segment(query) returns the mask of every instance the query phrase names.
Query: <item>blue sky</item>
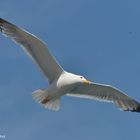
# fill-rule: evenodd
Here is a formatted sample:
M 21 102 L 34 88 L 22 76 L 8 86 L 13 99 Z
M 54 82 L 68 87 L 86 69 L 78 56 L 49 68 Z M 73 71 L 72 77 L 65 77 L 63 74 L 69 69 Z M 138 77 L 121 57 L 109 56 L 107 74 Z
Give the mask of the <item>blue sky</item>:
M 20 1 L 18 0 L 1 0 L 0 9 L 0 17 L 4 18 L 29 31 L 47 42 L 50 50 L 65 70 L 78 74 L 84 75 L 86 78 L 96 82 L 110 84 L 119 88 L 129 95 L 140 101 L 140 62 L 139 64 L 140 56 L 140 1 L 136 0 L 85 0 L 29 0 Z M 61 110 L 58 112 L 49 111 L 42 108 L 32 99 L 31 94 L 34 90 L 41 88 L 46 88 L 48 85 L 46 80 L 29 58 L 25 55 L 21 49 L 10 40 L 0 35 L 0 114 L 0 135 L 4 134 L 7 140 L 13 140 L 17 139 L 24 140 L 36 140 L 40 139 L 59 140 L 124 140 L 124 139 L 131 140 L 139 140 L 139 134 L 140 124 L 139 120 L 140 114 L 119 111 L 113 104 L 109 104 L 88 100 L 66 97 L 61 98 Z

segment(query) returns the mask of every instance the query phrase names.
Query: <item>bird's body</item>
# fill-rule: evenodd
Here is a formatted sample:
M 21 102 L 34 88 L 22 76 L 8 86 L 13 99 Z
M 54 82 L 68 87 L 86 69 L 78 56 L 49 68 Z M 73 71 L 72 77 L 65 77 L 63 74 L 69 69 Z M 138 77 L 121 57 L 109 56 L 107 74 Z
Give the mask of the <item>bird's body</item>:
M 66 71 L 62 68 L 51 54 L 47 47 L 46 43 L 45 43 L 35 36 L 24 30 L 0 18 L 0 31 L 5 35 L 9 37 L 21 46 L 24 51 L 28 54 L 37 65 L 44 74 L 47 79 L 49 84 L 48 88 L 44 89 L 40 89 L 33 92 L 33 98 L 42 105 L 46 108 L 58 111 L 60 108 L 60 100 L 61 96 L 65 95 L 70 96 L 84 98 L 97 100 L 109 102 L 112 102 L 117 105 L 120 109 L 125 111 L 140 112 L 140 105 L 139 103 L 116 88 L 111 86 L 102 84 L 94 83 L 85 79 L 83 76 L 73 74 Z
M 52 82 L 48 88 L 43 91 L 44 90 L 38 90 L 34 92 L 33 93 L 33 98 L 39 102 L 48 106 L 47 101 L 49 104 L 49 101 L 53 101 L 57 100 L 61 98 L 61 96 L 65 95 L 69 93 L 72 93 L 72 91 L 85 80 L 88 84 L 89 81 L 86 80 L 82 77 L 78 75 L 77 75 L 64 71 L 61 75 Z M 57 104 L 55 102 L 51 102 L 52 103 L 51 105 Z M 38 94 L 40 94 L 40 97 L 38 97 Z M 83 80 L 83 81 L 81 81 L 81 77 Z M 57 107 L 56 111 L 58 109 Z M 54 107 L 49 107 L 52 108 Z M 44 99 L 42 99 L 43 97 Z M 45 98 L 44 97 L 45 95 Z M 55 108 L 54 109 L 55 111 Z
M 74 84 L 75 84 L 74 82 L 70 80 L 71 77 L 70 78 L 69 73 L 65 72 L 64 71 L 62 75 L 61 73 L 61 76 L 53 81 L 50 85 L 47 90 L 48 91 L 48 95 L 50 98 L 54 98 L 54 97 L 58 98 L 63 95 L 70 92 L 72 89 Z M 69 80 L 67 80 L 68 78 Z

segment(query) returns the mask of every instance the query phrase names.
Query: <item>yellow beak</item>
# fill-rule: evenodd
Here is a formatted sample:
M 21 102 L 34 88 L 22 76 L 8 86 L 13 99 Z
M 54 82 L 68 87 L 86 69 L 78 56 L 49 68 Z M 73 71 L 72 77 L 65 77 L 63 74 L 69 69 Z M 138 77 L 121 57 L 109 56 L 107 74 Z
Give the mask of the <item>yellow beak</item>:
M 84 80 L 83 83 L 86 84 L 91 84 L 91 81 L 87 80 Z

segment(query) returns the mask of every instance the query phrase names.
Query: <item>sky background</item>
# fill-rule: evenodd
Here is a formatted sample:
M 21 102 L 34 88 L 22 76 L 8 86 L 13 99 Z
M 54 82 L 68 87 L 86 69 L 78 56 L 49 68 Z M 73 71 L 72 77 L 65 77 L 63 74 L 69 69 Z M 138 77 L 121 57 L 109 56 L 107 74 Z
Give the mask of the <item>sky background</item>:
M 26 0 L 22 1 L 16 0 L 1 0 L 0 7 L 0 17 L 5 19 L 25 29 L 39 37 L 43 40 L 47 42 L 50 50 L 65 70 L 78 74 L 84 75 L 88 79 L 95 82 L 110 84 L 120 89 L 132 97 L 140 101 L 140 7 L 140 0 L 58 0 Z M 10 40 L 0 35 L 0 121 L 0 135 L 5 135 L 7 140 L 13 140 L 17 139 L 22 140 L 36 140 L 40 139 L 45 140 L 122 140 L 140 140 L 140 114 L 120 111 L 112 104 L 102 103 L 94 101 L 68 97 L 62 97 L 61 102 L 61 110 L 58 112 L 49 111 L 41 107 L 32 99 L 31 94 L 34 90 L 47 87 L 48 83 L 38 69 L 20 48 Z

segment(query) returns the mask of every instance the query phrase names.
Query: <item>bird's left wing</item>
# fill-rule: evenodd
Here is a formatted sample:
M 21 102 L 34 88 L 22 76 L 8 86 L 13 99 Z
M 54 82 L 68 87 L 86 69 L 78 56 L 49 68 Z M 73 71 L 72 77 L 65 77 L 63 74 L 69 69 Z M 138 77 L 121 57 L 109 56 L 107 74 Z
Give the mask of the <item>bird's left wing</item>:
M 72 92 L 66 95 L 70 96 L 83 98 L 92 99 L 93 99 L 101 101 L 111 102 L 116 104 L 120 109 L 125 111 L 140 112 L 140 104 L 136 101 L 119 90 L 111 86 L 107 85 L 94 83 L 89 83 L 91 84 L 81 84 L 76 87 L 76 88 L 71 91 Z
M 59 65 L 55 59 L 51 54 L 48 49 L 46 44 L 38 38 L 32 34 L 20 28 L 15 25 L 8 22 L 3 19 L 0 18 L 0 31 L 5 35 L 9 37 L 21 46 L 24 50 L 33 60 L 36 63 L 47 78 L 50 84 L 53 80 L 59 76 L 60 76 L 63 71 L 63 70 L 60 65 Z

